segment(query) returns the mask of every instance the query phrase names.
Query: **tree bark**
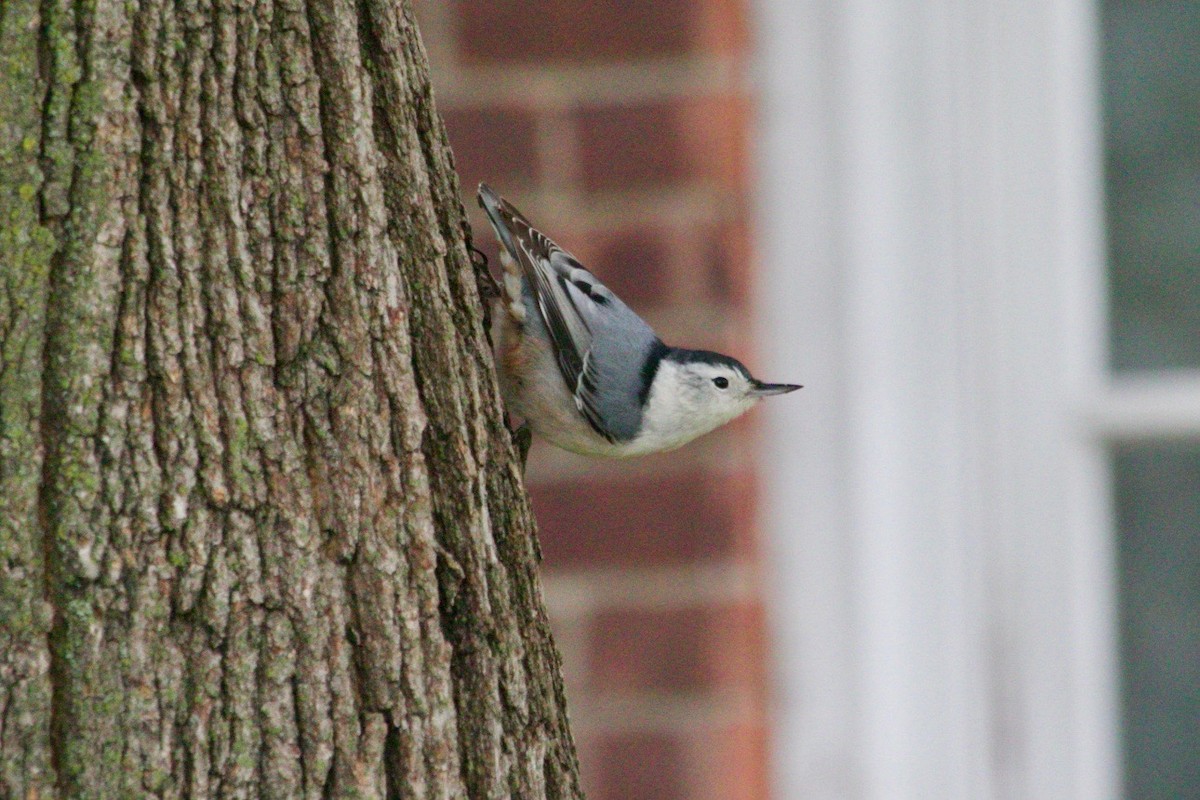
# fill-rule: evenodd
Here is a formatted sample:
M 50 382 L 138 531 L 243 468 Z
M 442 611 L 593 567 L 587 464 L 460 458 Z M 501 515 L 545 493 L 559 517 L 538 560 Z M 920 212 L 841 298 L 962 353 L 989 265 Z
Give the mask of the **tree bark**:
M 407 0 L 140 0 L 0 0 L 0 730 L 0 794 L 4 797 L 323 797 L 566 798 L 581 796 L 556 655 L 542 604 L 534 526 L 497 393 L 476 273 L 464 243 L 464 218 L 446 138 L 432 101 L 427 63 Z

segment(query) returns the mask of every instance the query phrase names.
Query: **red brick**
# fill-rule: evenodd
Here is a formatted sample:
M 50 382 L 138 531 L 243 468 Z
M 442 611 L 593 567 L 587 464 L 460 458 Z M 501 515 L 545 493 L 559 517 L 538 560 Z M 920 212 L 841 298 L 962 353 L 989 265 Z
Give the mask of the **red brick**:
M 698 13 L 698 38 L 700 48 L 706 52 L 726 55 L 745 54 L 750 50 L 750 18 L 746 0 L 706 0 Z
M 761 602 L 744 602 L 722 609 L 714 609 L 714 625 L 710 650 L 711 659 L 710 678 L 712 685 L 750 690 L 760 700 L 764 700 L 767 684 L 768 643 L 765 610 Z
M 458 0 L 456 7 L 459 47 L 466 61 L 533 64 L 549 62 L 600 62 L 672 56 L 687 53 L 696 47 L 697 25 L 706 21 L 697 16 L 695 0 Z
M 641 103 L 584 107 L 575 113 L 579 145 L 580 170 L 585 189 L 592 192 L 655 188 L 702 179 L 724 188 L 744 188 L 748 179 L 748 143 L 750 112 L 748 101 L 732 94 L 702 97 L 679 98 Z
M 681 129 L 683 109 L 679 102 L 655 102 L 631 105 L 612 105 L 581 109 L 576 116 L 580 146 L 581 170 L 585 188 L 591 191 L 652 188 L 677 182 L 692 175 L 692 161 L 688 142 Z
M 769 733 L 762 721 L 748 721 L 712 731 L 697 743 L 705 752 L 714 755 L 700 766 L 702 774 L 698 776 L 710 790 L 704 796 L 724 800 L 766 800 L 769 796 Z
M 749 550 L 748 532 L 752 523 L 753 493 L 751 481 L 701 473 L 686 473 L 661 477 L 636 476 L 625 479 L 582 480 L 531 487 L 539 526 L 542 550 L 549 569 L 572 569 L 607 566 L 664 566 L 735 557 Z
M 714 606 L 667 609 L 619 608 L 600 612 L 592 621 L 587 638 L 587 659 L 592 687 L 596 690 L 678 692 L 686 693 L 738 688 L 761 692 L 765 684 L 764 662 L 766 658 L 762 610 L 758 604 L 733 606 Z
M 748 301 L 751 289 L 752 251 L 748 227 L 743 219 L 712 226 L 699 237 L 703 250 L 698 256 L 707 276 L 710 296 L 716 301 L 736 305 L 743 305 Z
M 749 140 L 752 123 L 750 101 L 744 96 L 733 94 L 717 94 L 690 98 L 681 105 L 677 122 L 686 140 L 688 150 L 696 161 L 695 171 L 721 187 L 741 189 L 749 184 Z
M 711 618 L 706 609 L 688 608 L 667 610 L 617 609 L 600 612 L 592 622 L 587 641 L 590 682 L 595 690 L 634 690 L 672 692 L 694 692 L 709 686 L 708 666 Z
M 587 796 L 593 800 L 683 800 L 687 795 L 686 787 L 687 749 L 685 743 L 669 734 L 647 733 L 608 734 L 595 743 L 593 765 L 585 772 L 588 780 Z
M 666 299 L 670 257 L 670 246 L 661 232 L 648 227 L 621 231 L 605 236 L 593 235 L 600 242 L 594 262 L 588 264 L 608 287 L 634 308 L 643 308 L 662 303 Z
M 514 188 L 531 185 L 537 178 L 536 119 L 532 112 L 524 109 L 507 107 L 451 109 L 443 113 L 457 168 L 464 191 L 473 195 L 478 182 L 485 181 L 501 192 L 511 192 Z

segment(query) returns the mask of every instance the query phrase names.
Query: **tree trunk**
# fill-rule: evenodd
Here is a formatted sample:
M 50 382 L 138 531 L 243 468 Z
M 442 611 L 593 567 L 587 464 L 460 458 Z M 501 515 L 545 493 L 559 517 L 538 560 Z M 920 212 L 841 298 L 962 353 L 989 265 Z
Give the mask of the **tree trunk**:
M 0 794 L 4 797 L 579 797 L 577 765 L 567 724 L 557 656 L 542 606 L 533 523 L 496 392 L 476 272 L 468 257 L 451 155 L 431 98 L 427 63 L 407 0 L 140 0 L 0 0 L 0 701 Z

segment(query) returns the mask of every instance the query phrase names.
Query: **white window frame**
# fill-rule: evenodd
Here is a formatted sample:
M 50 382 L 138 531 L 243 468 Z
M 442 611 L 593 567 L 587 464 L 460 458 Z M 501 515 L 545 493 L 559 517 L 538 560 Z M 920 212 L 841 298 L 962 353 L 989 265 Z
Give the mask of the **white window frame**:
M 759 136 L 758 154 L 759 307 L 766 373 L 807 384 L 802 393 L 766 409 L 766 506 L 775 655 L 774 792 L 779 798 L 1116 798 L 1121 795 L 1113 527 L 1109 454 L 1115 442 L 1200 438 L 1200 374 L 1111 377 L 1107 367 L 1097 6 L 1092 0 L 1009 0 L 1003 4 L 949 0 L 810 2 L 757 0 Z

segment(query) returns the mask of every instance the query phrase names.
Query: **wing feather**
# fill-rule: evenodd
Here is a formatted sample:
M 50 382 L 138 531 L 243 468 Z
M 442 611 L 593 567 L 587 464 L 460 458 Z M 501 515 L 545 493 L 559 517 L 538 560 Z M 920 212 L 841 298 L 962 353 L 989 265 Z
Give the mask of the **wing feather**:
M 658 341 L 652 330 L 589 271 L 576 258 L 530 224 L 514 207 L 487 187 L 480 186 L 480 199 L 501 241 L 521 267 L 553 345 L 558 367 L 581 415 L 599 435 L 610 441 L 631 437 L 640 423 L 640 406 L 636 406 L 642 356 Z M 610 366 L 605 371 L 595 356 L 598 350 L 604 353 Z

